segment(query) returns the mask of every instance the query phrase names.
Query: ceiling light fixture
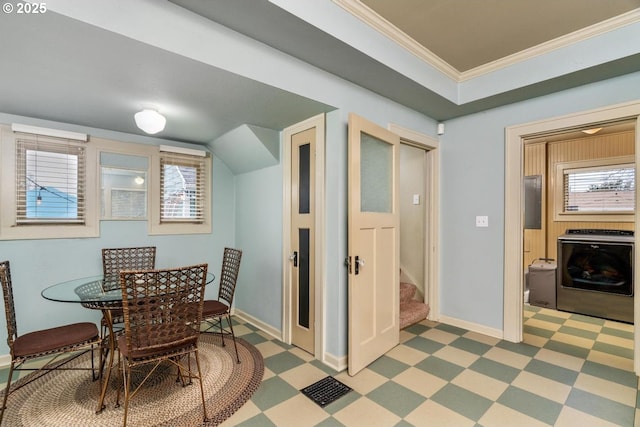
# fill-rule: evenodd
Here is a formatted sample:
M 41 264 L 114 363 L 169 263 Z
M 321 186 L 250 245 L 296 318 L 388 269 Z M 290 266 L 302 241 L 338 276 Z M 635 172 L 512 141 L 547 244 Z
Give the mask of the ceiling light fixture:
M 136 124 L 140 129 L 149 134 L 155 134 L 163 130 L 165 126 L 166 122 L 166 118 L 159 113 L 154 109 L 150 109 L 146 108 L 141 111 L 137 112 L 134 116 Z
M 593 135 L 603 129 L 601 128 L 593 128 L 591 129 L 587 129 L 581 131 L 584 133 L 589 135 Z

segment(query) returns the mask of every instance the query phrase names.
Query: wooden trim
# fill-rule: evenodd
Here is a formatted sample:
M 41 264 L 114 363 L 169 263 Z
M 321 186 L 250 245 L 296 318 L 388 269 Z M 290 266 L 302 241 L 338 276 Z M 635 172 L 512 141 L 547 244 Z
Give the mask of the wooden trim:
M 315 254 L 316 258 L 315 279 L 315 357 L 326 364 L 325 353 L 325 313 L 326 285 L 325 280 L 326 268 L 325 245 L 325 126 L 325 117 L 323 113 L 284 129 L 283 134 L 283 241 L 282 266 L 283 276 L 282 341 L 291 345 L 291 310 L 292 306 L 291 295 L 291 279 L 289 275 L 289 261 L 291 234 L 291 155 L 291 139 L 294 134 L 314 127 L 316 131 L 315 199 L 316 203 L 315 222 Z
M 439 187 L 440 165 L 439 140 L 418 132 L 392 123 L 387 127 L 391 131 L 399 135 L 402 142 L 426 150 L 426 156 L 428 179 L 428 185 L 427 189 L 429 201 L 429 209 L 425 240 L 426 244 L 425 251 L 426 260 L 425 265 L 426 271 L 424 276 L 427 283 L 427 303 L 430 309 L 428 319 L 436 321 L 440 319 L 440 276 L 439 272 L 440 258 L 439 227 L 440 227 L 439 214 L 440 198 Z
M 522 213 L 523 185 L 523 147 L 526 139 L 548 133 L 556 133 L 560 130 L 576 128 L 593 124 L 633 118 L 636 120 L 635 144 L 635 156 L 636 170 L 640 165 L 640 100 L 622 104 L 614 105 L 592 110 L 509 127 L 505 131 L 505 193 L 504 270 L 503 333 L 504 339 L 513 342 L 522 342 L 523 314 L 523 270 L 522 243 L 523 217 Z M 640 373 L 640 298 L 635 298 L 634 347 L 634 367 L 636 374 Z M 634 251 L 634 265 L 640 265 L 640 251 Z M 640 269 L 634 269 L 634 283 L 640 283 Z M 640 215 L 637 215 L 634 224 L 635 230 L 640 230 Z M 636 191 L 636 206 L 640 201 L 640 192 Z
M 458 83 L 464 82 L 552 52 L 617 29 L 640 21 L 640 9 L 635 9 L 623 14 L 556 38 L 489 63 L 461 72 L 419 43 L 358 0 L 332 0 L 339 6 L 379 32 L 426 63 Z

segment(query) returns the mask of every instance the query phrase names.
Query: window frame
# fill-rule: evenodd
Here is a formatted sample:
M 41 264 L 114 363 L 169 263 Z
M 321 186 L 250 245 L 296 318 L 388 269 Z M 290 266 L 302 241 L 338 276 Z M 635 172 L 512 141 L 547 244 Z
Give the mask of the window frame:
M 634 165 L 635 161 L 634 156 L 621 156 L 605 158 L 577 161 L 563 162 L 557 163 L 555 167 L 554 182 L 553 186 L 554 190 L 553 205 L 554 221 L 561 222 L 579 221 L 596 222 L 634 222 L 635 218 L 635 207 L 633 212 L 622 212 L 572 211 L 564 211 L 565 202 L 564 197 L 564 176 L 568 170 L 596 168 L 621 166 L 626 165 Z
M 156 147 L 156 151 L 152 157 L 151 164 L 151 175 L 154 178 L 150 180 L 149 188 L 150 210 L 149 208 L 148 231 L 150 235 L 176 234 L 209 234 L 212 230 L 212 159 L 210 154 L 204 151 L 196 150 L 192 152 L 199 152 L 204 154 L 204 156 L 186 154 L 182 153 L 180 147 L 174 147 L 176 151 L 162 151 L 160 147 Z M 204 164 L 203 193 L 202 201 L 203 205 L 203 214 L 202 221 L 197 223 L 181 220 L 169 222 L 161 220 L 162 187 L 161 189 L 161 158 L 164 156 L 191 156 L 202 160 Z M 162 146 L 164 150 L 172 150 L 172 147 Z M 184 151 L 190 151 L 189 148 Z
M 35 239 L 99 237 L 99 223 L 97 217 L 97 175 L 96 168 L 92 166 L 96 163 L 96 148 L 89 142 L 85 142 L 85 202 L 84 223 L 34 223 L 17 225 L 17 199 L 16 180 L 17 134 L 7 125 L 0 125 L 0 137 L 1 149 L 0 153 L 2 169 L 0 176 L 3 183 L 11 183 L 11 185 L 0 185 L 0 240 Z
M 0 186 L 0 241 L 10 240 L 76 238 L 93 238 L 100 237 L 100 222 L 115 220 L 101 218 L 101 170 L 100 153 L 105 152 L 148 157 L 147 184 L 147 213 L 148 235 L 210 234 L 212 229 L 212 155 L 204 150 L 194 150 L 205 153 L 205 179 L 203 200 L 204 218 L 201 224 L 185 223 L 170 224 L 160 222 L 160 146 L 135 142 L 125 142 L 91 136 L 86 143 L 85 153 L 86 157 L 85 180 L 85 224 L 32 224 L 16 227 L 16 137 L 9 124 L 0 124 L 0 178 L 5 185 Z M 116 219 L 120 221 L 139 221 L 144 219 Z M 186 151 L 195 151 L 186 147 Z

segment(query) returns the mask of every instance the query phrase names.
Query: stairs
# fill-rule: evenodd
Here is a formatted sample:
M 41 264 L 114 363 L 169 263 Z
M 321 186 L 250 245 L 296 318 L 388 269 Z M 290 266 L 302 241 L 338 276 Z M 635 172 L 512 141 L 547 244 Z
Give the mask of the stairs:
M 403 329 L 426 318 L 429 312 L 429 306 L 426 304 L 415 299 L 417 289 L 414 284 L 405 282 L 400 282 L 400 329 Z

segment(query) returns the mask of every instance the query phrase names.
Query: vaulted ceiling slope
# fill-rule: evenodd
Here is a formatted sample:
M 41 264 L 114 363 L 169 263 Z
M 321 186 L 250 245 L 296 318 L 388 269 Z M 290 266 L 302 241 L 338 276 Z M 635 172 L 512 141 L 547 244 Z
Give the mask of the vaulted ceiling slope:
M 147 105 L 159 107 L 169 120 L 160 138 L 206 145 L 244 125 L 279 130 L 319 113 L 335 109 L 334 99 L 305 84 L 305 79 L 316 77 L 321 69 L 440 121 L 640 70 L 640 0 L 356 0 L 84 0 L 48 0 L 46 13 L 38 15 L 0 14 L 0 43 L 3 52 L 0 85 L 0 113 L 142 135 L 133 122 L 133 113 Z

